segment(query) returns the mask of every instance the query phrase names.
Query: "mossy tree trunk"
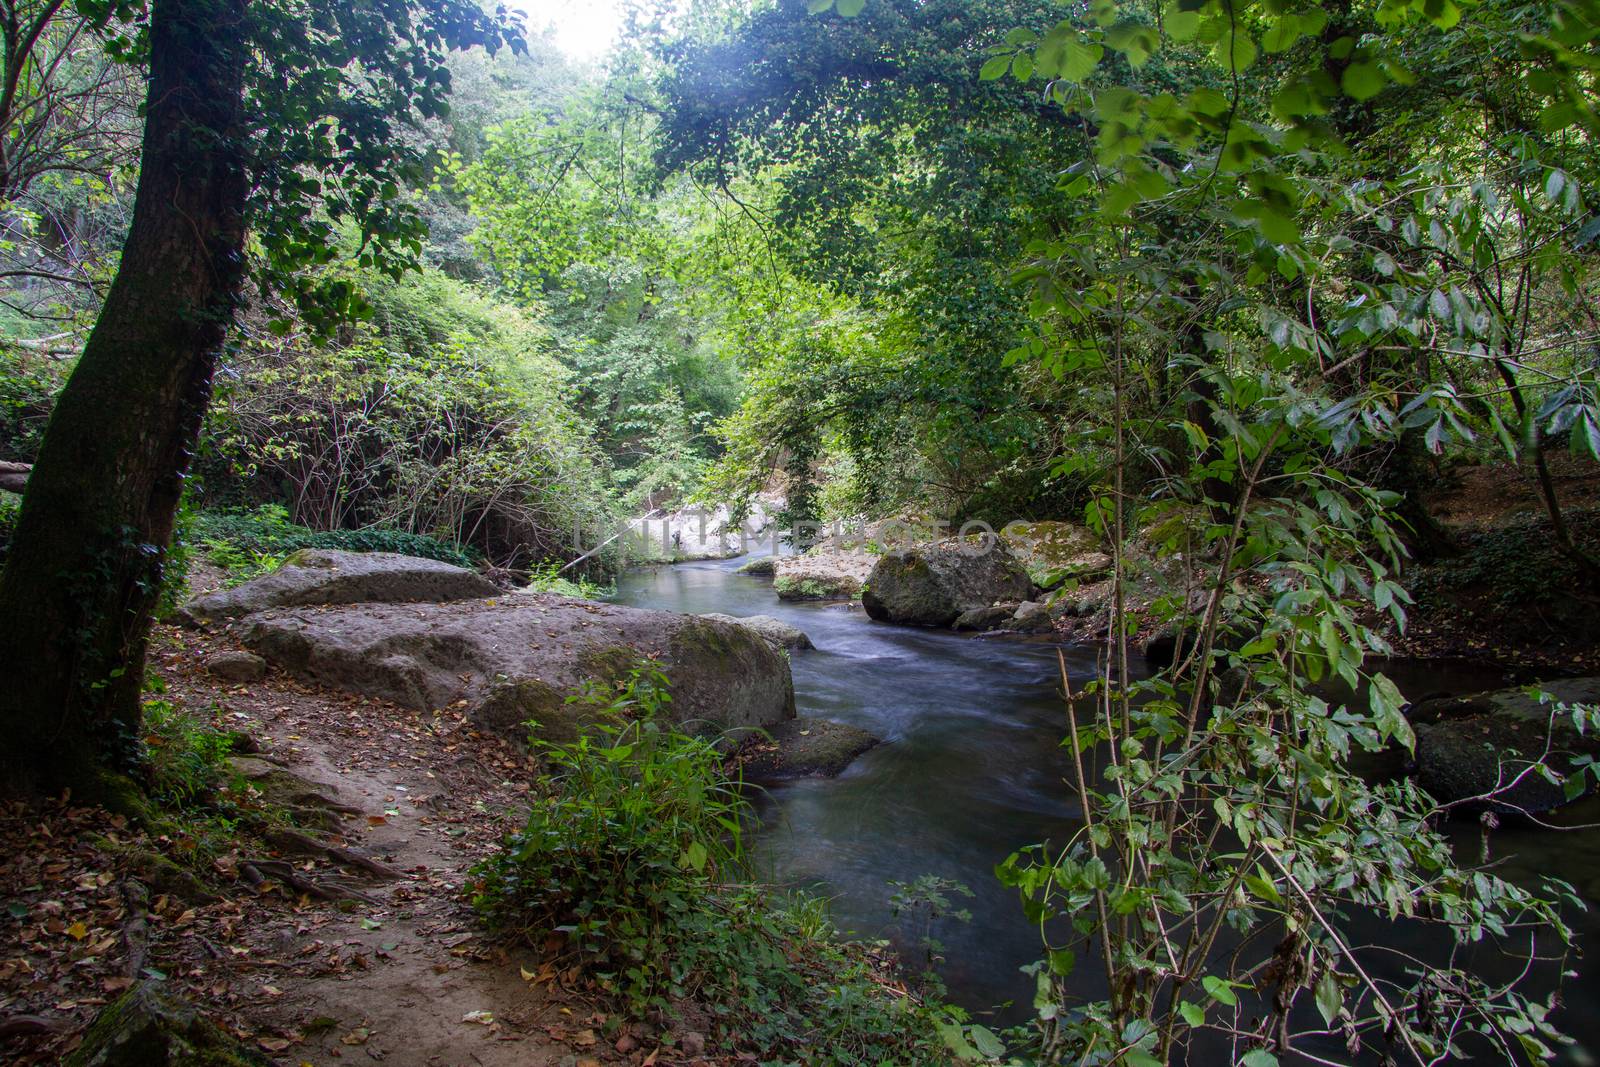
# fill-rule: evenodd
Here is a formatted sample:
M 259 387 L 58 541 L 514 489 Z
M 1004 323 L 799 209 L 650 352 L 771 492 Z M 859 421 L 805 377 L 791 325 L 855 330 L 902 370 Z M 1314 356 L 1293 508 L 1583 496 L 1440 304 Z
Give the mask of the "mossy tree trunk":
M 0 751 L 9 784 L 42 790 L 70 787 L 91 798 L 136 758 L 146 643 L 183 482 L 209 400 L 213 373 L 243 280 L 244 209 L 248 190 L 244 153 L 245 0 L 152 0 L 150 33 L 150 73 L 140 174 L 132 223 L 116 278 L 76 367 L 59 397 L 34 466 L 0 586 L 0 660 L 6 672 L 0 691 Z

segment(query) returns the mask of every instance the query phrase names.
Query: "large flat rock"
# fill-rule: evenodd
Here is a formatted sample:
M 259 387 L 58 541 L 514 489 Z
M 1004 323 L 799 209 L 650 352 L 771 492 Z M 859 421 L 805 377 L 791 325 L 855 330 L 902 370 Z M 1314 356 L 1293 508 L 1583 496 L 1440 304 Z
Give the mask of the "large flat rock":
M 781 600 L 800 600 L 853 599 L 860 595 L 877 557 L 869 552 L 865 538 L 854 540 L 842 537 L 830 537 L 800 555 L 779 557 L 774 565 L 774 589 Z
M 483 728 L 522 735 L 525 720 L 539 722 L 541 736 L 555 740 L 570 738 L 594 714 L 591 707 L 567 701 L 587 683 L 608 685 L 626 677 L 644 657 L 658 661 L 671 682 L 671 718 L 717 731 L 769 727 L 794 717 L 793 685 L 787 658 L 749 626 L 543 594 L 525 594 L 502 598 L 427 604 L 367 604 L 275 610 L 251 616 L 236 625 L 244 644 L 270 661 L 312 681 L 427 711 L 466 701 L 470 716 Z
M 294 552 L 278 569 L 233 588 L 193 599 L 182 608 L 182 617 L 194 624 L 235 619 L 271 608 L 381 602 L 435 602 L 492 597 L 500 591 L 487 579 L 473 571 L 435 560 L 390 553 L 367 553 L 311 549 Z

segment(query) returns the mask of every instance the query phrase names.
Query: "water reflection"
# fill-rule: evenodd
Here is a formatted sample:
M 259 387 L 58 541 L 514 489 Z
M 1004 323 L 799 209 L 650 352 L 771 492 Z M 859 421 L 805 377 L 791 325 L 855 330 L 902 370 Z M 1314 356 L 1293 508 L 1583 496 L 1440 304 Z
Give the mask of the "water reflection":
M 964 883 L 974 891 L 971 924 L 944 922 L 931 932 L 947 947 L 945 979 L 956 998 L 974 1009 L 1015 1003 L 1002 1019 L 1025 1017 L 1033 985 L 1018 969 L 1039 957 L 1038 934 L 1023 920 L 1015 895 L 994 881 L 993 866 L 1018 847 L 1047 840 L 1062 842 L 1073 832 L 1078 811 L 1060 739 L 1065 733 L 1064 707 L 1058 693 L 1058 654 L 1064 654 L 1075 687 L 1096 674 L 1092 650 L 1049 643 L 964 635 L 879 624 L 843 605 L 780 602 L 766 579 L 735 574 L 736 561 L 683 564 L 629 573 L 618 586 L 622 603 L 684 612 L 773 615 L 806 631 L 818 648 L 792 658 L 799 713 L 831 718 L 863 728 L 884 741 L 835 780 L 805 780 L 776 786 L 759 802 L 766 826 L 754 842 L 758 861 L 776 883 L 809 887 L 832 900 L 835 920 L 845 931 L 868 937 L 895 936 L 889 884 L 930 874 Z M 1492 843 L 1503 875 L 1528 885 L 1544 873 L 1565 877 L 1590 899 L 1600 893 L 1600 834 L 1590 831 L 1565 835 L 1523 828 L 1498 832 Z M 1508 684 L 1502 672 L 1459 664 L 1395 663 L 1389 672 L 1408 696 L 1470 692 Z M 1600 985 L 1586 977 L 1570 980 L 1560 1024 L 1593 1048 L 1600 1031 Z M 1477 831 L 1457 824 L 1452 834 L 1477 856 Z M 1581 1048 L 1564 1054 L 1565 1063 L 1590 1064 L 1595 1059 Z M 1096 981 L 1092 961 L 1082 960 L 1085 993 Z M 1575 918 L 1591 936 L 1597 928 L 1594 912 Z M 1370 934 L 1382 936 L 1388 924 L 1375 924 Z

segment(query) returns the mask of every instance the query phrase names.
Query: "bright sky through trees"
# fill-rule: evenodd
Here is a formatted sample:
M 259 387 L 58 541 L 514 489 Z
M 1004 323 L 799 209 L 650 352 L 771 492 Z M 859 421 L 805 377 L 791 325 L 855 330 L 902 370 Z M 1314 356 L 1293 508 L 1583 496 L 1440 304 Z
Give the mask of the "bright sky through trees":
M 554 27 L 556 45 L 573 58 L 596 59 L 614 42 L 622 23 L 621 0 L 513 0 L 512 6 L 526 14 L 529 34 L 538 34 L 548 27 Z

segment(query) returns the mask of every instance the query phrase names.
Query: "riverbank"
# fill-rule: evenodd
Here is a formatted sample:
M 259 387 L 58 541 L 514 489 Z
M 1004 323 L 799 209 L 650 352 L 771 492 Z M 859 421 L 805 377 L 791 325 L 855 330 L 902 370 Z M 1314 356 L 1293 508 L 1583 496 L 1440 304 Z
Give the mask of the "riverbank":
M 9 908 L 0 919 L 14 948 L 0 963 L 0 1052 L 9 1064 L 53 1064 L 74 1048 L 94 1013 L 146 979 L 202 1008 L 204 1016 L 273 1064 L 332 1064 L 357 1056 L 405 1066 L 471 1061 L 489 1067 L 535 1064 L 721 1065 L 747 1061 L 716 1005 L 684 1001 L 672 1012 L 629 1019 L 596 980 L 543 947 L 521 948 L 487 937 L 469 900 L 471 871 L 523 822 L 541 766 L 524 747 L 478 730 L 458 710 L 428 713 L 306 685 L 274 670 L 249 683 L 218 678 L 206 666 L 234 646 L 225 638 L 162 627 L 153 661 L 168 703 L 194 717 L 192 729 L 209 737 L 226 732 L 249 754 L 219 761 L 221 794 L 260 812 L 317 797 L 316 806 L 335 813 L 326 840 L 365 866 L 354 870 L 335 854 L 309 855 L 191 813 L 169 812 L 192 832 L 154 836 L 113 815 L 64 802 L 36 807 L 13 804 L 0 811 L 0 893 Z M 833 942 L 824 912 L 812 908 L 805 937 L 792 946 L 824 987 L 829 974 L 861 984 L 862 1008 L 880 997 L 885 1018 L 919 1000 L 886 947 Z

